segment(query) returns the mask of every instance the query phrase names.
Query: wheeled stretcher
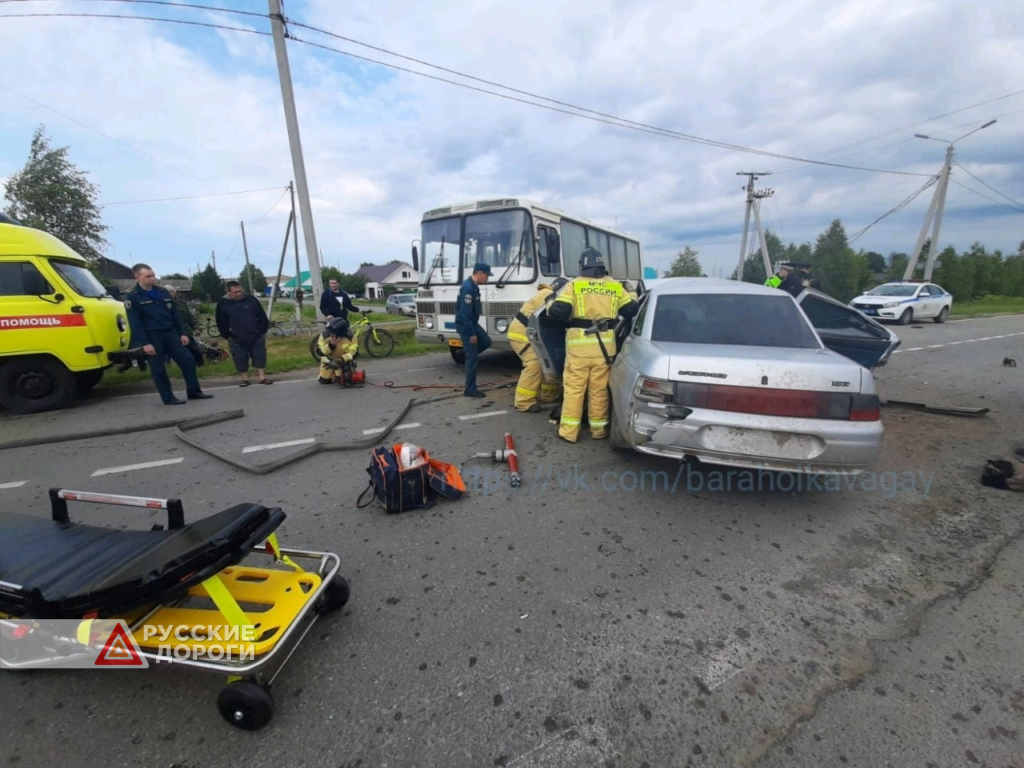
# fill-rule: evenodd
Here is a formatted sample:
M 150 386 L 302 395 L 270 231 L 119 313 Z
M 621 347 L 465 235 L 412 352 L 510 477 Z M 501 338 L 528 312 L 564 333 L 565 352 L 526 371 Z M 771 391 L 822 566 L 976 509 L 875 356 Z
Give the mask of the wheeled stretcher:
M 97 649 L 117 633 L 108 630 L 119 624 L 129 632 L 135 649 L 121 648 L 140 662 L 175 663 L 228 674 L 229 680 L 216 701 L 220 713 L 232 726 L 258 731 L 272 719 L 274 707 L 270 686 L 319 615 L 347 604 L 350 584 L 339 574 L 340 558 L 331 553 L 280 548 L 275 533 L 287 516 L 281 509 L 244 503 L 186 525 L 181 501 L 50 489 L 52 520 L 0 511 L 0 661 L 6 670 L 70 665 L 77 660 L 97 658 Z M 169 524 L 147 531 L 114 529 L 71 522 L 68 513 L 68 500 L 166 510 Z M 256 567 L 243 562 L 251 556 L 264 556 L 267 567 Z

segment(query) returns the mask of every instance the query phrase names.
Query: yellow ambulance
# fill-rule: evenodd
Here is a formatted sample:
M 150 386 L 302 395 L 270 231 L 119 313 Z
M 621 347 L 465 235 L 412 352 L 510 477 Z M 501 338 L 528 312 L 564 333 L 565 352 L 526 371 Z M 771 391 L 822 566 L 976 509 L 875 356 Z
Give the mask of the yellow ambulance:
M 126 359 L 130 333 L 124 303 L 113 298 L 89 270 L 87 260 L 58 239 L 42 231 L 17 224 L 0 222 L 0 408 L 16 413 L 34 413 L 67 407 L 98 384 L 107 368 Z

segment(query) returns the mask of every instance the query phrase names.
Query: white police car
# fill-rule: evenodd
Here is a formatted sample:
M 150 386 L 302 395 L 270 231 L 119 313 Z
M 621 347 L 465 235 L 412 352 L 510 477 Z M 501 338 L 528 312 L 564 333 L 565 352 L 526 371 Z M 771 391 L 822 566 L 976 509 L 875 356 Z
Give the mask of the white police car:
M 894 320 L 903 325 L 930 318 L 937 323 L 943 323 L 950 312 L 953 300 L 953 296 L 935 283 L 915 281 L 896 281 L 883 284 L 853 299 L 849 305 L 870 317 L 880 320 Z

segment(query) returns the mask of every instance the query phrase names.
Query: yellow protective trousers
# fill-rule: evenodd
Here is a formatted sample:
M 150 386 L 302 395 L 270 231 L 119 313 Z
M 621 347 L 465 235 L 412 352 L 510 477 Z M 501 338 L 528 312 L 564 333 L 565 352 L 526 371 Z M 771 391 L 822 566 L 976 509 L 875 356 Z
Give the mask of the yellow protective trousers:
M 573 443 L 577 441 L 581 427 L 582 414 L 586 403 L 590 431 L 592 439 L 604 439 L 607 435 L 609 412 L 609 393 L 608 388 L 610 372 L 610 367 L 603 357 L 583 357 L 569 354 L 566 359 L 563 381 L 563 401 L 558 435 Z
M 522 362 L 523 368 L 518 381 L 515 393 L 514 407 L 519 411 L 525 411 L 538 402 L 538 397 L 541 391 L 543 380 L 543 369 L 535 351 L 528 341 L 515 337 L 509 332 L 510 344 Z

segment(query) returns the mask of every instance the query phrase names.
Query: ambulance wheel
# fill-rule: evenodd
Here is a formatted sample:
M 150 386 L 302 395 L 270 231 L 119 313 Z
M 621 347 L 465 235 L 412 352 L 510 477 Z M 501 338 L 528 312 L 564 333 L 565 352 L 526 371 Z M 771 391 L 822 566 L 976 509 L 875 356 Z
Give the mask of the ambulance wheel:
M 464 365 L 466 361 L 466 357 L 465 350 L 461 348 L 449 347 L 449 350 L 453 359 L 456 363 L 460 365 Z
M 244 680 L 231 683 L 223 688 L 218 696 L 217 705 L 219 712 L 226 721 L 239 728 L 252 731 L 260 730 L 272 719 L 274 712 L 274 703 L 268 688 L 251 681 Z
M 95 369 L 95 370 L 80 372 L 75 374 L 76 386 L 76 394 L 80 397 L 85 397 L 91 392 L 93 388 L 99 384 L 104 375 L 104 369 Z
M 50 357 L 38 356 L 18 358 L 0 365 L 0 406 L 18 414 L 27 414 L 66 408 L 73 402 L 76 392 L 76 377 L 61 363 Z
M 326 587 L 322 593 L 318 607 L 319 611 L 324 613 L 336 610 L 344 606 L 349 601 L 350 595 L 350 586 L 348 582 L 344 577 L 337 575 Z

